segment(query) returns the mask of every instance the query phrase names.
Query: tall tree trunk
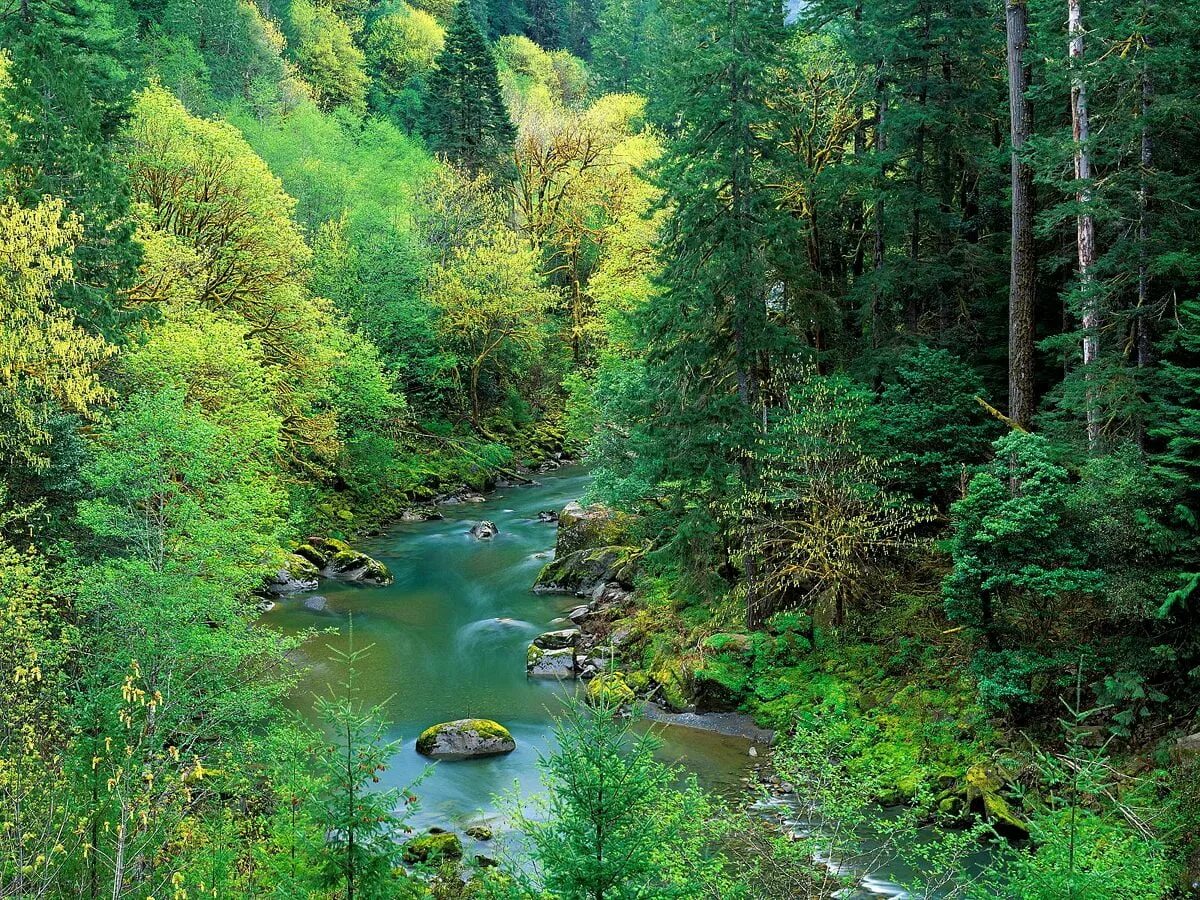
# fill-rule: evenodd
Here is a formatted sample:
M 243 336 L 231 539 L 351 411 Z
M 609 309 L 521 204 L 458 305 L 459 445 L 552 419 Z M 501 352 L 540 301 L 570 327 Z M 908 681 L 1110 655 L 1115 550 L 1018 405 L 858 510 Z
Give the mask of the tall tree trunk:
M 1028 95 L 1032 73 L 1025 57 L 1029 42 L 1028 15 L 1025 0 L 1006 0 L 1006 17 L 1010 115 L 1012 217 L 1009 311 L 1009 417 L 1025 428 L 1030 425 L 1034 409 L 1034 369 L 1036 270 L 1033 224 L 1034 214 L 1032 170 L 1021 156 L 1032 128 L 1032 110 Z
M 1097 405 L 1094 368 L 1099 356 L 1100 307 L 1093 280 L 1096 251 L 1095 221 L 1090 209 L 1092 198 L 1092 170 L 1090 146 L 1090 125 L 1087 84 L 1083 69 L 1086 46 L 1081 5 L 1083 0 L 1068 0 L 1069 55 L 1072 67 L 1071 101 L 1074 148 L 1074 164 L 1079 212 L 1077 219 L 1078 270 L 1083 301 L 1083 360 L 1086 383 L 1085 411 L 1089 449 L 1095 450 L 1100 440 L 1099 412 Z

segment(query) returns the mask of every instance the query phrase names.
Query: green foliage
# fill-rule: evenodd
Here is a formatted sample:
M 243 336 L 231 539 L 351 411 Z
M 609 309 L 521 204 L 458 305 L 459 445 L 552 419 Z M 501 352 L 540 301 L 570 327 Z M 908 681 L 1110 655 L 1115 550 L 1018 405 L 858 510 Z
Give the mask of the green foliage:
M 339 691 L 318 697 L 315 710 L 322 729 L 312 736 L 317 744 L 315 774 L 314 817 L 326 830 L 327 838 L 320 852 L 322 878 L 328 886 L 340 888 L 347 897 L 384 898 L 396 896 L 404 879 L 393 871 L 401 849 L 397 838 L 405 826 L 400 812 L 402 791 L 370 789 L 400 746 L 399 742 L 386 740 L 387 723 L 382 719 L 382 707 L 366 708 L 358 695 L 357 666 L 370 647 L 354 649 L 352 623 L 349 650 L 332 650 L 347 676 Z M 407 789 L 402 796 L 412 796 Z
M 886 451 L 896 485 L 915 496 L 933 499 L 941 505 L 964 494 L 969 474 L 990 455 L 991 443 L 1001 428 L 977 403 L 984 390 L 982 382 L 962 361 L 946 351 L 921 347 L 898 362 L 894 380 L 885 387 L 882 397 L 879 443 Z
M 342 106 L 357 114 L 364 112 L 368 78 L 364 70 L 365 58 L 361 49 L 355 44 L 351 29 L 329 6 L 316 4 L 306 0 L 291 0 L 289 17 L 291 53 L 301 74 L 313 90 L 314 98 L 320 107 L 327 110 Z
M 513 143 L 514 130 L 500 93 L 495 61 L 468 2 L 460 2 L 447 29 L 444 46 L 427 81 L 427 97 L 425 109 L 425 128 L 433 149 L 474 176 L 482 172 L 497 175 L 502 172 L 505 158 Z
M 547 795 L 537 799 L 532 813 L 514 809 L 516 824 L 525 835 L 537 865 L 533 872 L 514 866 L 509 872 L 520 897 L 550 895 L 566 898 L 702 897 L 721 892 L 726 880 L 724 859 L 712 849 L 724 832 L 716 805 L 689 779 L 679 786 L 679 772 L 655 760 L 656 738 L 632 731 L 630 719 L 621 715 L 617 706 L 598 703 L 587 706 L 570 704 L 556 727 L 557 751 L 540 761 Z

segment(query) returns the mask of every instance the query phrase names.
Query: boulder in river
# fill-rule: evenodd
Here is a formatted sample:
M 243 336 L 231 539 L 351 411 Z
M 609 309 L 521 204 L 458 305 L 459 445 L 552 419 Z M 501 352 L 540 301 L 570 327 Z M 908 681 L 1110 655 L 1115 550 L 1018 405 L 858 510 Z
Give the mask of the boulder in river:
M 486 822 L 466 827 L 465 832 L 469 837 L 479 841 L 490 841 L 493 837 L 493 829 Z
M 499 529 L 493 522 L 484 520 L 477 523 L 469 529 L 469 533 L 476 538 L 483 540 L 487 540 L 493 538 L 499 533 Z
M 618 546 L 608 546 L 599 548 L 580 550 L 558 557 L 544 567 L 538 576 L 533 589 L 535 593 L 555 593 L 585 596 L 611 582 L 632 587 L 636 572 L 637 548 Z
M 359 551 L 350 550 L 337 553 L 329 563 L 326 571 L 338 579 L 381 585 L 392 584 L 393 578 L 389 569 L 382 563 Z
M 544 649 L 535 642 L 530 645 L 527 651 L 527 677 L 573 678 L 576 670 L 576 655 L 573 647 L 567 647 L 552 649 Z
M 559 521 L 559 513 L 555 511 L 540 511 L 537 515 L 537 520 L 542 523 L 555 523 Z
M 286 594 L 312 590 L 318 586 L 318 567 L 308 559 L 298 554 L 287 554 L 283 565 L 276 574 L 269 579 L 266 589 L 275 594 Z
M 304 608 L 310 611 L 317 612 L 325 612 L 328 608 L 328 602 L 327 598 L 321 595 L 314 595 L 305 599 L 303 603 Z
M 511 734 L 505 727 L 494 721 L 485 719 L 463 719 L 431 726 L 419 736 L 416 745 L 417 752 L 432 758 L 452 760 L 475 758 L 505 754 L 515 750 L 516 744 Z
M 407 864 L 412 865 L 435 862 L 443 860 L 457 860 L 463 857 L 462 843 L 458 836 L 452 833 L 439 830 L 431 830 L 430 832 L 412 839 L 404 844 L 402 850 L 402 860 Z

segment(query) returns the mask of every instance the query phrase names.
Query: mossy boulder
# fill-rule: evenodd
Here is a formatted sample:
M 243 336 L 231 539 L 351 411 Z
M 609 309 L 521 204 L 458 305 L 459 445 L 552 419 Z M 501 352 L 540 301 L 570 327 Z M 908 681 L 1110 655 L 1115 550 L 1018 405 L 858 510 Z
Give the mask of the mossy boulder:
M 584 507 L 577 502 L 570 502 L 558 515 L 558 530 L 556 542 L 556 555 L 563 557 L 580 550 L 593 549 L 620 544 L 627 540 L 632 517 L 599 505 Z
M 306 558 L 297 554 L 288 554 L 279 570 L 268 580 L 267 589 L 274 594 L 287 594 L 317 589 L 319 572 L 316 565 Z
M 579 631 L 575 629 L 564 629 L 540 634 L 534 639 L 533 644 L 543 650 L 559 650 L 576 647 L 579 637 Z
M 965 776 L 966 800 L 972 810 L 986 819 L 999 834 L 1016 839 L 1023 839 L 1029 836 L 1028 826 L 1011 809 L 1008 803 L 1000 794 L 1004 782 L 999 772 L 991 767 L 983 765 L 974 765 L 969 768 Z
M 493 830 L 489 825 L 481 823 L 467 827 L 464 832 L 470 837 L 479 841 L 488 841 L 492 839 L 494 835 Z
M 516 745 L 511 733 L 502 725 L 489 719 L 461 719 L 428 727 L 419 737 L 416 744 L 417 752 L 430 758 L 451 760 L 468 759 L 506 754 L 515 750 Z
M 638 552 L 636 548 L 621 546 L 607 546 L 593 549 L 583 549 L 556 558 L 542 569 L 532 589 L 537 593 L 573 594 L 579 596 L 586 596 L 609 582 L 614 582 L 631 589 L 636 575 Z
M 461 839 L 453 833 L 438 831 L 419 836 L 405 843 L 402 849 L 402 858 L 405 863 L 411 865 L 432 863 L 447 860 L 460 860 L 464 854 Z
M 598 675 L 588 683 L 586 694 L 588 702 L 597 706 L 619 707 L 632 702 L 635 698 L 634 691 L 628 684 L 624 675 L 619 672 L 611 672 Z
M 738 633 L 717 633 L 706 638 L 703 643 L 703 649 L 708 652 L 715 653 L 730 653 L 743 658 L 752 654 L 753 650 L 752 639 L 750 635 Z
M 726 712 L 738 710 L 746 696 L 749 672 L 744 663 L 731 654 L 726 653 L 710 659 L 693 673 L 694 697 L 697 712 Z
M 361 552 L 352 550 L 344 550 L 335 554 L 326 567 L 327 572 L 340 579 L 382 585 L 390 584 L 394 580 L 389 570 L 384 564 Z
M 681 712 L 688 706 L 691 689 L 690 680 L 683 666 L 676 659 L 670 659 L 654 668 L 651 672 L 652 681 L 657 686 L 659 701 L 666 707 L 676 712 Z
M 318 570 L 324 568 L 327 564 L 330 555 L 309 543 L 304 543 L 295 548 L 295 554 L 309 561 Z
M 535 642 L 528 647 L 526 660 L 527 676 L 534 677 L 573 678 L 576 672 L 576 655 L 573 647 L 568 647 L 553 649 L 545 649 L 538 646 Z

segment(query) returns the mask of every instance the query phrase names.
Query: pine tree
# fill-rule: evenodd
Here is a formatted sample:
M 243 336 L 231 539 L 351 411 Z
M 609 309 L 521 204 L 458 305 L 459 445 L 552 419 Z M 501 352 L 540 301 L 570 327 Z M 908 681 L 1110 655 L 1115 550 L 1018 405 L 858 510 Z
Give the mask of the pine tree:
M 351 621 L 348 650 L 333 650 L 334 661 L 346 671 L 340 690 L 317 698 L 315 710 L 323 731 L 313 736 L 320 748 L 315 755 L 318 784 L 315 819 L 327 828 L 327 837 L 321 854 L 325 883 L 341 888 L 346 899 L 396 897 L 397 893 L 393 868 L 400 851 L 397 838 L 404 826 L 404 819 L 396 812 L 411 794 L 394 789 L 380 791 L 371 789 L 399 748 L 399 742 L 386 740 L 387 725 L 382 716 L 382 706 L 367 707 L 361 699 L 357 668 L 372 647 L 355 648 Z
M 496 63 L 468 3 L 459 3 L 447 33 L 444 47 L 427 82 L 426 125 L 432 147 L 473 176 L 482 173 L 498 175 L 515 139 L 515 131 L 504 104 L 499 85 Z
M 767 82 L 783 42 L 783 8 L 772 0 L 732 3 L 724 0 L 677 0 L 667 8 L 681 39 L 666 70 L 663 91 L 678 112 L 679 132 L 669 146 L 658 174 L 667 204 L 673 211 L 661 249 L 662 291 L 637 314 L 646 354 L 651 408 L 642 411 L 643 422 L 632 438 L 639 465 L 647 468 L 650 482 L 673 485 L 672 501 L 685 522 L 675 535 L 679 546 L 690 545 L 699 555 L 693 568 L 705 572 L 722 564 L 712 558 L 714 518 L 711 505 L 732 489 L 735 481 L 754 479 L 749 451 L 755 440 L 763 397 L 761 387 L 776 354 L 791 345 L 781 319 L 806 317 L 806 311 L 777 295 L 779 260 L 790 256 L 785 222 L 768 188 L 769 170 L 763 162 L 769 154 Z

